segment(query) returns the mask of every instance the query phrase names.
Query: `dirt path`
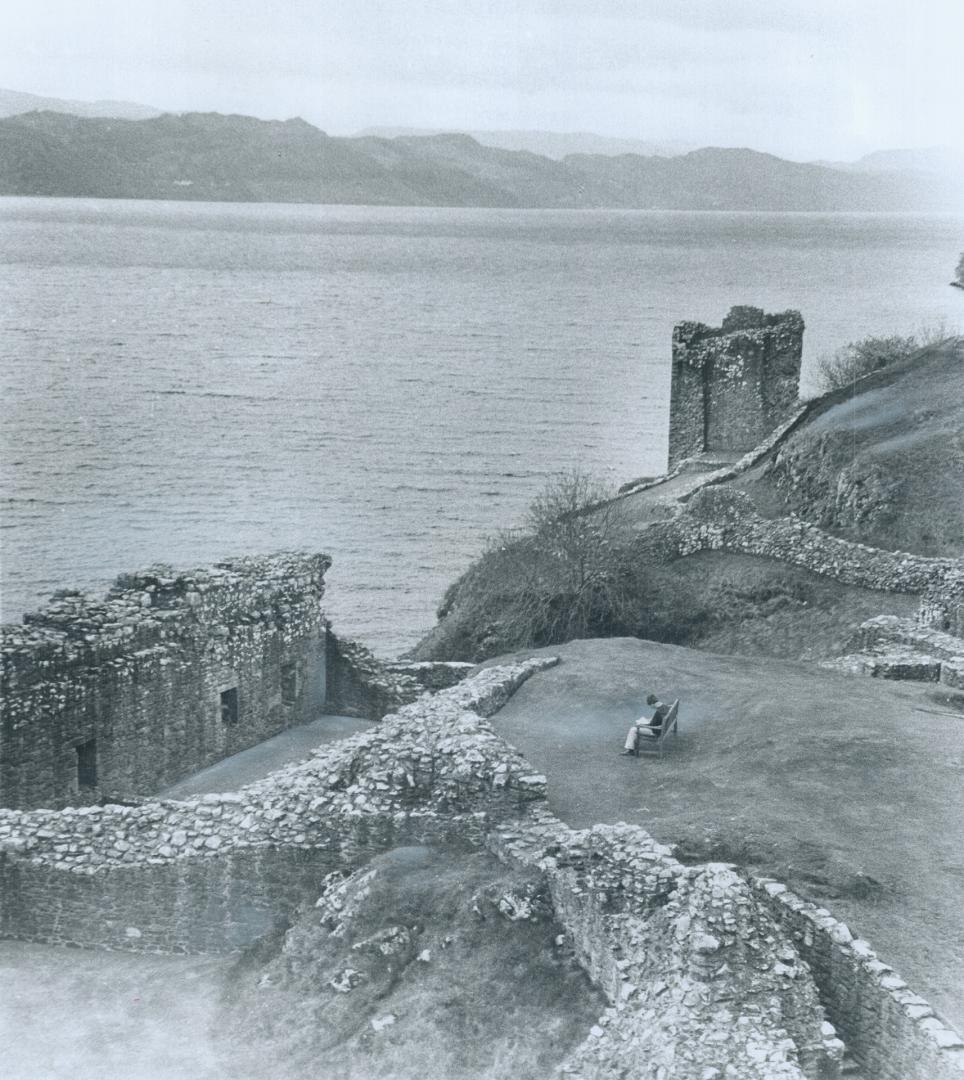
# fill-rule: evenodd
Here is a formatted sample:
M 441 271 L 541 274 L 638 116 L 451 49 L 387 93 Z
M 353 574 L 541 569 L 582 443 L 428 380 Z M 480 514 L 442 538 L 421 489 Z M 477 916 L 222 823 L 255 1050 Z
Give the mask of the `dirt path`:
M 561 655 L 563 664 L 526 683 L 492 722 L 549 780 L 550 805 L 560 818 L 577 828 L 616 820 L 640 824 L 663 842 L 682 843 L 680 854 L 739 862 L 789 882 L 797 891 L 831 908 L 961 1031 L 964 1022 L 964 715 L 946 715 L 949 706 L 932 701 L 935 687 L 852 678 L 800 663 L 724 656 L 630 639 L 578 642 L 545 651 Z M 680 735 L 663 759 L 619 757 L 623 737 L 651 689 L 665 700 L 681 698 Z
M 156 797 L 168 799 L 183 799 L 206 793 L 232 791 L 266 776 L 271 772 L 289 763 L 301 760 L 309 756 L 313 748 L 370 728 L 370 722 L 353 718 L 331 715 L 288 730 L 266 741 L 214 764 L 158 793 Z

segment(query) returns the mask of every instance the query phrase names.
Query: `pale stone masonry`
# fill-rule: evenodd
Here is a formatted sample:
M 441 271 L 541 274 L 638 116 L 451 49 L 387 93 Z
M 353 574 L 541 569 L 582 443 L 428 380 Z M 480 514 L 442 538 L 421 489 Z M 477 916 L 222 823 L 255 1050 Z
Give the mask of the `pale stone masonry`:
M 164 566 L 120 577 L 104 598 L 63 590 L 41 611 L 26 615 L 22 624 L 2 627 L 2 722 L 0 736 L 0 805 L 24 807 L 92 803 L 104 798 L 134 799 L 320 713 L 326 698 L 326 629 L 320 605 L 330 558 L 320 554 L 284 553 L 268 557 L 228 560 L 207 569 L 178 572 Z
M 302 904 L 326 895 L 331 871 L 361 870 L 373 854 L 407 843 L 486 848 L 505 861 L 540 870 L 574 954 L 611 1005 L 562 1067 L 562 1075 L 603 1080 L 667 1077 L 676 1080 L 832 1080 L 840 1074 L 844 1045 L 867 1077 L 883 1080 L 964 1080 L 964 1043 L 921 998 L 827 911 L 798 899 L 776 881 L 749 882 L 729 865 L 684 866 L 642 829 L 624 824 L 571 830 L 548 812 L 545 781 L 487 722 L 522 682 L 556 661 L 544 658 L 485 670 L 453 687 L 405 706 L 369 731 L 318 749 L 310 758 L 240 790 L 191 800 L 62 810 L 0 811 L 0 875 L 3 885 L 2 933 L 9 937 L 146 951 L 219 951 L 243 949 Z
M 163 565 L 120 577 L 104 598 L 69 590 L 60 591 L 41 611 L 26 615 L 22 624 L 1 627 L 0 718 L 0 807 L 53 807 L 136 800 L 204 767 L 328 711 L 375 720 L 422 692 L 419 679 L 386 670 L 362 645 L 334 637 L 323 614 L 324 576 L 332 560 L 322 554 L 283 552 L 268 556 L 231 559 L 207 568 L 179 572 Z
M 752 450 L 791 415 L 798 402 L 804 323 L 799 311 L 789 311 L 769 315 L 754 307 L 733 307 L 719 328 L 688 321 L 674 327 L 669 439 L 669 469 L 682 460 L 708 452 L 743 453 Z

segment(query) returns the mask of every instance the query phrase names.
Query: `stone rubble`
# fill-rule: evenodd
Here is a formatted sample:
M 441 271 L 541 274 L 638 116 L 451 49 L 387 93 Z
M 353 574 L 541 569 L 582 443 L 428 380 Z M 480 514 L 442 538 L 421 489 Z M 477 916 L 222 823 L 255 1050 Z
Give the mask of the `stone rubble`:
M 686 1079 L 716 1075 L 737 1080 L 802 1077 L 825 1080 L 839 1074 L 842 1046 L 819 1001 L 831 1001 L 854 1058 L 864 1064 L 886 1054 L 900 1069 L 867 1074 L 887 1080 L 963 1080 L 964 1045 L 899 978 L 825 911 L 803 903 L 777 882 L 748 883 L 727 865 L 684 866 L 639 827 L 619 825 L 572 831 L 547 811 L 546 780 L 496 734 L 487 720 L 524 680 L 558 662 L 555 658 L 539 658 L 484 670 L 455 686 L 405 705 L 372 730 L 318 749 L 309 757 L 239 791 L 137 805 L 0 812 L 0 864 L 16 878 L 19 866 L 37 870 L 46 882 L 113 880 L 115 874 L 150 876 L 171 866 L 183 874 L 248 852 L 324 851 L 333 869 L 322 890 L 323 917 L 334 934 L 345 922 L 344 897 L 364 892 L 364 864 L 373 852 L 411 843 L 487 847 L 505 861 L 540 870 L 567 945 L 611 1004 L 566 1064 L 563 1076 Z M 510 893 L 478 899 L 507 919 L 538 917 L 538 899 Z M 113 947 L 159 947 L 157 931 L 128 919 Z M 358 950 L 413 950 L 415 944 L 389 927 Z M 56 903 L 45 913 L 42 892 L 30 915 L 33 939 L 54 938 L 37 920 L 60 918 Z M 350 995 L 363 964 L 333 975 L 332 992 Z M 97 890 L 82 895 L 90 921 L 101 919 Z M 5 933 L 18 933 L 8 915 Z
M 939 682 L 953 688 L 964 688 L 964 639 L 935 628 L 920 619 L 914 621 L 889 615 L 882 615 L 866 621 L 858 628 L 855 645 L 860 650 L 829 661 L 824 661 L 821 666 L 854 674 L 888 679 Z

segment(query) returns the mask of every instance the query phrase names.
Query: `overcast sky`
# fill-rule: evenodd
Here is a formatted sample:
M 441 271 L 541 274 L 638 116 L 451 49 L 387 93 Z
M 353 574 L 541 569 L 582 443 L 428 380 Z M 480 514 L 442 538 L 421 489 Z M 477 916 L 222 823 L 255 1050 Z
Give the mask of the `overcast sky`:
M 171 111 L 212 110 L 279 119 L 299 115 L 334 134 L 348 134 L 370 125 L 482 129 L 531 128 L 757 148 L 800 159 L 853 158 L 874 149 L 964 143 L 964 0 L 7 0 L 0 39 L 0 86 L 39 94 L 88 100 L 110 98 L 137 101 Z

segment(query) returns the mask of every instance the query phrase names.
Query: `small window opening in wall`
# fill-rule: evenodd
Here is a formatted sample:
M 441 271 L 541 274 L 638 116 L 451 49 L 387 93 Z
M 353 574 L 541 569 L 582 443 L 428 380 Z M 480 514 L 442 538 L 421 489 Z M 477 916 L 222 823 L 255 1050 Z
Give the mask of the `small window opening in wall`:
M 221 692 L 220 697 L 220 709 L 222 722 L 226 724 L 234 724 L 238 722 L 239 710 L 238 691 L 235 686 Z
M 95 788 L 97 784 L 97 764 L 96 739 L 92 739 L 76 746 L 77 760 L 77 780 L 79 788 Z
M 298 698 L 300 689 L 299 668 L 296 661 L 282 663 L 281 670 L 281 694 L 283 704 L 291 705 L 296 703 Z

